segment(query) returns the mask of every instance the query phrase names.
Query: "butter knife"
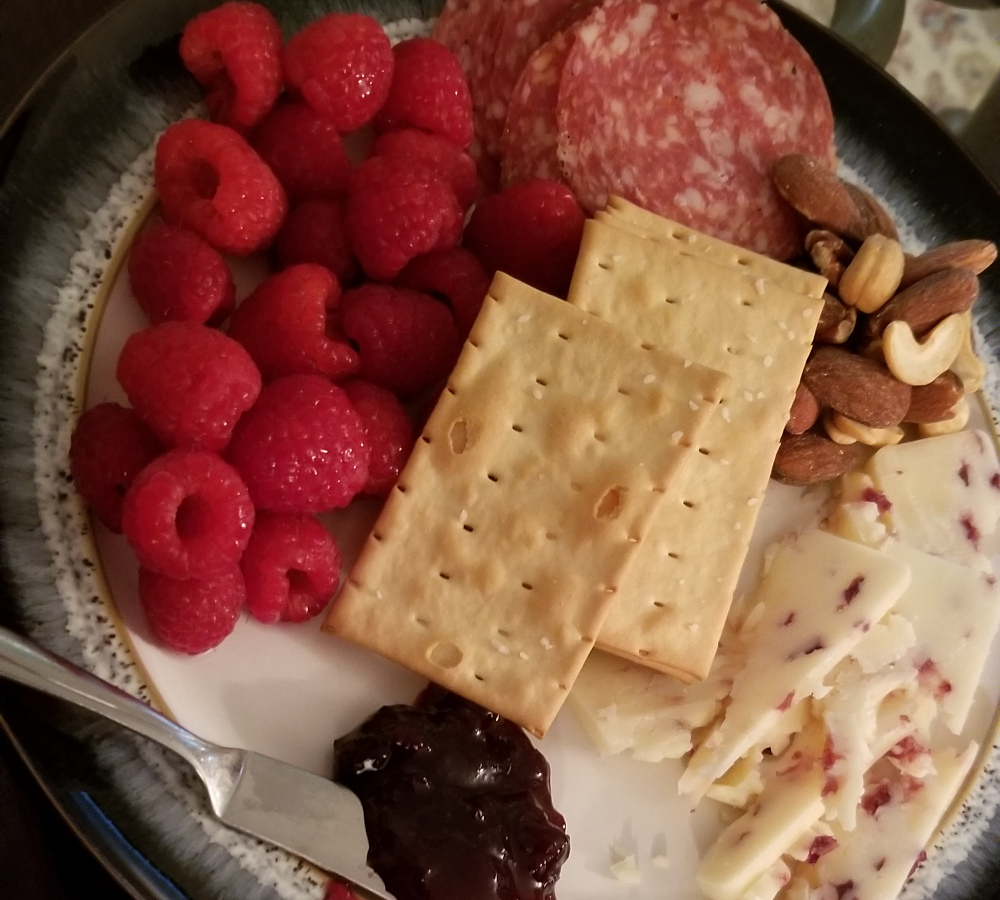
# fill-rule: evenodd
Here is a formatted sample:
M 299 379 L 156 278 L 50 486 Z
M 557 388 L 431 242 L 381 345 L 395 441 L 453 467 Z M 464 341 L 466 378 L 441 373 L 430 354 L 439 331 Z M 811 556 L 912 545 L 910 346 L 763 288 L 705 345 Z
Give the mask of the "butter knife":
M 351 791 L 330 780 L 254 752 L 218 746 L 192 734 L 142 702 L 79 667 L 51 653 L 10 630 L 0 627 L 0 676 L 73 703 L 140 734 L 175 752 L 191 765 L 205 785 L 213 813 L 226 825 L 284 848 L 343 879 L 377 900 L 395 900 L 377 874 L 367 865 L 368 845 L 361 802 Z

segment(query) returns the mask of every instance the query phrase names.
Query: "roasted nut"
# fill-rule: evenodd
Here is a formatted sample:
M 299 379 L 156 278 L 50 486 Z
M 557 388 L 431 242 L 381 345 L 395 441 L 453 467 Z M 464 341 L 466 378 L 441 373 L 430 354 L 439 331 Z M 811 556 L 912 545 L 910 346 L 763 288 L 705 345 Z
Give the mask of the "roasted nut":
M 835 443 L 839 445 L 850 445 L 858 443 L 858 439 L 844 431 L 838 425 L 835 418 L 838 414 L 834 410 L 828 409 L 823 413 L 822 422 L 822 426 L 827 436 Z
M 801 434 L 811 428 L 818 418 L 820 410 L 816 399 L 805 385 L 801 383 L 797 387 L 796 393 L 791 405 L 785 431 L 793 435 Z
M 891 321 L 883 333 L 883 349 L 887 367 L 897 379 L 912 386 L 928 384 L 951 367 L 958 355 L 968 329 L 961 314 L 954 314 L 942 320 L 920 341 L 916 339 L 910 326 L 902 320 Z
M 873 428 L 834 411 L 830 411 L 830 420 L 829 425 L 825 419 L 824 425 L 829 435 L 831 427 L 838 433 L 866 446 L 877 447 L 892 445 L 899 443 L 904 436 L 904 430 L 897 425 L 890 428 Z
M 997 258 L 997 246 L 990 240 L 964 240 L 944 244 L 929 250 L 919 256 L 906 258 L 901 287 L 907 287 L 930 275 L 952 268 L 966 268 L 978 275 L 990 266 Z
M 926 385 L 913 387 L 911 394 L 911 403 L 903 421 L 909 423 L 928 423 L 940 421 L 949 418 L 952 410 L 965 393 L 962 381 L 956 373 L 950 370 L 943 373 Z
M 886 428 L 899 424 L 909 407 L 911 388 L 894 377 L 885 366 L 878 362 L 852 353 L 842 348 L 831 346 L 816 347 L 804 369 L 802 380 L 814 395 L 821 407 L 829 407 L 855 420 L 877 428 Z
M 892 218 L 879 201 L 869 192 L 853 184 L 845 183 L 845 188 L 854 200 L 858 211 L 858 220 L 857 229 L 862 236 L 862 240 L 874 234 L 880 234 L 898 241 L 898 232 Z
M 917 429 L 920 437 L 931 437 L 955 433 L 964 429 L 968 423 L 970 412 L 969 402 L 967 396 L 963 396 L 951 411 L 949 417 L 938 422 L 918 424 Z
M 838 445 L 823 436 L 812 433 L 806 433 L 801 435 L 789 436 L 782 440 L 775 458 L 772 475 L 785 483 L 796 485 L 809 485 L 827 482 L 839 477 L 853 467 L 860 457 L 855 447 Z
M 846 268 L 840 280 L 839 295 L 844 302 L 865 313 L 873 313 L 891 299 L 898 289 L 904 266 L 904 255 L 901 245 L 896 241 L 877 233 L 865 239 L 854 258 Z
M 831 231 L 822 229 L 814 229 L 807 233 L 805 240 L 805 247 L 818 271 L 825 277 L 831 287 L 836 288 L 845 269 L 854 257 L 854 251 L 843 239 Z
M 814 337 L 814 343 L 821 344 L 843 344 L 849 339 L 854 330 L 857 319 L 857 313 L 854 307 L 849 306 L 837 297 L 829 293 L 824 293 L 823 299 L 824 303 Z
M 985 377 L 986 369 L 985 365 L 975 352 L 972 336 L 971 313 L 962 313 L 965 324 L 965 332 L 962 346 L 956 359 L 950 369 L 961 379 L 965 393 L 972 393 L 980 389 Z
M 921 337 L 939 322 L 951 314 L 965 312 L 971 308 L 977 297 L 979 288 L 978 277 L 970 269 L 947 269 L 929 276 L 898 293 L 887 303 L 865 320 L 863 337 L 867 340 L 880 336 L 890 321 L 902 320 L 909 324 L 915 336 Z
M 863 240 L 864 236 L 857 233 L 859 215 L 855 198 L 847 191 L 844 183 L 823 159 L 805 154 L 790 154 L 777 159 L 772 170 L 772 178 L 776 188 L 781 195 L 791 206 L 808 220 L 823 228 L 848 238 Z

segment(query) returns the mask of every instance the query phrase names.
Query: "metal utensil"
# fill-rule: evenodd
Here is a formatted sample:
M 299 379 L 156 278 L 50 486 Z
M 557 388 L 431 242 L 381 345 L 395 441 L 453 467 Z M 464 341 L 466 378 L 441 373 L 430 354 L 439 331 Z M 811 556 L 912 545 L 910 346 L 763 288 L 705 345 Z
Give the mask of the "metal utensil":
M 73 703 L 151 739 L 178 754 L 192 766 L 205 785 L 213 812 L 224 824 L 280 846 L 338 876 L 380 900 L 395 900 L 378 876 L 367 866 L 368 843 L 361 803 L 351 791 L 334 782 L 263 755 L 244 750 L 221 747 L 195 736 L 137 699 L 11 631 L 0 626 L 0 676 Z

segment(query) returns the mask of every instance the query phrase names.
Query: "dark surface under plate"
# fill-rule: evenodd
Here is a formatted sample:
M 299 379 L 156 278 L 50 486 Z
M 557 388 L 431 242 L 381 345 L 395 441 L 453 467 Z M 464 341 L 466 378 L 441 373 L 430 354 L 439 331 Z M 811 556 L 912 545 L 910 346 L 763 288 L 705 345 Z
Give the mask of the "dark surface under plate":
M 75 236 L 121 172 L 151 142 L 153 135 L 190 105 L 198 93 L 175 59 L 176 36 L 186 18 L 208 4 L 191 0 L 131 0 L 113 11 L 63 58 L 0 140 L 0 445 L 0 535 L 0 621 L 32 635 L 53 650 L 80 662 L 80 651 L 65 630 L 32 490 L 32 394 L 44 322 L 75 247 Z M 203 833 L 150 772 L 131 738 L 25 691 L 1 685 L 0 714 L 45 789 L 85 840 L 137 897 L 164 900 L 277 897 L 238 866 L 221 847 L 209 845 Z M 975 236 L 1000 242 L 1000 194 L 935 120 L 883 73 L 818 26 L 783 7 L 778 12 L 821 68 L 834 106 L 840 155 L 911 225 L 918 239 L 931 244 Z M 1000 823 L 994 820 L 992 832 L 964 868 L 940 887 L 941 897 L 982 898 L 998 896 Z M 270 1 L 287 34 L 330 8 L 359 9 L 386 20 L 434 14 L 436 3 L 411 0 L 366 4 Z M 1000 346 L 1000 265 L 983 277 L 983 295 L 976 313 L 995 357 Z

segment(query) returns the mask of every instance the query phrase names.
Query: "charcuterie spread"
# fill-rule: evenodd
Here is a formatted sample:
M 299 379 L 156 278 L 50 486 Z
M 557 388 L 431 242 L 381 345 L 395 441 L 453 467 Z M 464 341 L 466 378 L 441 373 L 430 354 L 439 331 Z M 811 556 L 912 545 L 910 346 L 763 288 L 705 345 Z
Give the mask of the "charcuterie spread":
M 432 33 L 392 45 L 380 23 L 362 14 L 326 14 L 284 42 L 273 16 L 255 3 L 231 2 L 192 19 L 179 43 L 182 61 L 204 88 L 211 121 L 192 117 L 168 126 L 156 145 L 157 212 L 130 248 L 129 288 L 150 322 L 126 340 L 115 370 L 129 404 L 101 403 L 81 415 L 69 454 L 75 484 L 104 528 L 123 533 L 134 554 L 141 606 L 155 639 L 178 653 L 201 654 L 228 638 L 244 609 L 260 623 L 322 621 L 322 630 L 402 665 L 437 685 L 412 706 L 387 707 L 337 744 L 337 772 L 366 802 L 373 863 L 400 900 L 550 898 L 570 840 L 548 794 L 548 768 L 520 728 L 542 740 L 566 701 L 602 753 L 685 761 L 676 791 L 690 805 L 719 804 L 729 812 L 700 862 L 696 886 L 708 900 L 894 900 L 978 758 L 967 723 L 1000 620 L 1000 598 L 991 560 L 1000 512 L 1000 472 L 995 441 L 973 409 L 985 369 L 975 352 L 971 310 L 997 247 L 973 238 L 910 254 L 883 202 L 837 173 L 832 113 L 818 70 L 770 9 L 754 0 L 447 0 Z M 812 491 L 818 513 L 789 523 L 768 548 L 759 574 L 747 560 L 771 479 Z M 382 504 L 359 553 L 345 557 L 321 518 L 367 495 Z M 259 258 L 268 272 L 237 298 L 232 259 Z M 433 819 L 451 801 L 448 823 L 463 831 L 458 851 Z M 635 880 L 635 859 L 618 861 L 608 875 Z

